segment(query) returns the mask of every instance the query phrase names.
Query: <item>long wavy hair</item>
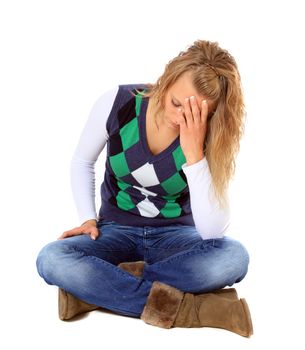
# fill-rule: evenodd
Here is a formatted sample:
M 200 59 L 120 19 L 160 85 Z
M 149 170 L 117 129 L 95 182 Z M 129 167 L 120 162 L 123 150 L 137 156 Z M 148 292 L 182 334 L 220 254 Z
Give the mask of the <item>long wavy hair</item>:
M 213 110 L 209 112 L 206 135 L 204 146 L 204 153 L 208 162 L 214 187 L 216 197 L 221 205 L 226 205 L 226 190 L 230 181 L 234 174 L 236 165 L 235 160 L 239 150 L 240 144 L 240 140 L 244 131 L 245 107 L 240 76 L 235 59 L 225 50 L 219 47 L 218 42 L 213 42 L 201 40 L 197 40 L 190 46 L 167 64 L 164 72 L 159 78 L 155 84 L 148 84 L 148 89 L 143 95 L 147 97 L 153 96 L 157 102 L 156 110 L 156 114 L 160 113 L 164 109 L 165 103 L 165 95 L 167 91 L 177 80 L 183 74 L 190 71 L 194 87 L 199 94 L 212 101 Z

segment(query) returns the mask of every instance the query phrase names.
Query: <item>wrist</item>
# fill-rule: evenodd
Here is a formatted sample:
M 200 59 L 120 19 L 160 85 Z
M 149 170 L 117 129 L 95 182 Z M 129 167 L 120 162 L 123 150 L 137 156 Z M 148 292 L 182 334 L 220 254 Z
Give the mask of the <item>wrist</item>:
M 91 224 L 97 226 L 97 220 L 95 219 L 91 219 L 87 220 L 80 225 L 82 226 L 86 224 Z
M 204 154 L 203 154 L 196 156 L 188 157 L 186 160 L 188 166 L 194 164 L 198 162 L 204 158 Z

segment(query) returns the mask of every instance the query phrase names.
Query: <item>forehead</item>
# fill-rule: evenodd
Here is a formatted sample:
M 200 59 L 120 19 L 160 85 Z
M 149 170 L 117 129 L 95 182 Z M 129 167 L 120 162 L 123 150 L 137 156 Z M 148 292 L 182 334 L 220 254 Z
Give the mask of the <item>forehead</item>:
M 192 78 L 191 73 L 187 72 L 188 73 L 185 73 L 177 79 L 175 83 L 171 85 L 171 86 L 168 90 L 173 97 L 174 97 L 179 100 L 179 99 L 182 100 L 187 97 L 194 96 L 198 99 L 202 100 L 204 97 L 197 92 L 192 82 Z

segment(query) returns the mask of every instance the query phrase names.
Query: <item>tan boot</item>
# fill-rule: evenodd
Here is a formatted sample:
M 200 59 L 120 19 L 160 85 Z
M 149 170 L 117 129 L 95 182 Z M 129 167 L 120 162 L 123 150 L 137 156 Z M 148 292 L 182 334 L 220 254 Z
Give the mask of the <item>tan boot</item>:
M 138 261 L 134 262 L 124 262 L 119 264 L 118 267 L 119 267 L 125 271 L 137 277 L 141 277 L 142 276 L 145 264 L 145 262 L 143 261 Z
M 59 288 L 58 299 L 58 308 L 59 318 L 62 320 L 69 320 L 78 315 L 84 313 L 98 309 L 99 307 L 95 305 L 89 304 L 86 303 L 75 297 L 71 294 L 62 289 Z
M 227 298 L 233 300 L 239 300 L 237 292 L 235 288 L 224 288 L 222 289 L 215 290 L 214 289 L 213 294 L 216 294 L 222 297 Z
M 245 299 L 236 299 L 231 297 L 236 293 L 230 294 L 231 298 L 223 296 L 223 292 L 207 293 L 196 295 L 189 293 L 183 293 L 177 289 L 159 282 L 154 282 L 141 317 L 141 319 L 147 323 L 164 328 L 179 327 L 215 327 L 225 329 L 246 337 L 250 337 L 253 333 L 252 323 L 249 309 Z

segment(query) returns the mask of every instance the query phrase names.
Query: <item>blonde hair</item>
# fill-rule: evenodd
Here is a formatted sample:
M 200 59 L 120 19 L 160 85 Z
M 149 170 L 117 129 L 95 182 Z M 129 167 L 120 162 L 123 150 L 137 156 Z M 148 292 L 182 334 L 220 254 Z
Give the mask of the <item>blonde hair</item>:
M 148 84 L 148 90 L 143 94 L 147 97 L 153 96 L 157 102 L 156 114 L 160 113 L 164 108 L 165 104 L 165 95 L 169 87 L 173 85 L 182 74 L 190 71 L 193 84 L 197 92 L 212 101 L 213 111 L 209 112 L 205 142 L 204 147 L 204 152 L 209 165 L 216 196 L 222 206 L 226 203 L 226 198 L 225 194 L 230 180 L 235 172 L 235 160 L 238 152 L 239 152 L 240 140 L 244 130 L 244 124 L 245 110 L 240 75 L 234 58 L 225 50 L 219 47 L 217 42 L 198 40 L 185 51 L 183 51 L 166 65 L 164 73 L 159 78 L 155 84 Z

